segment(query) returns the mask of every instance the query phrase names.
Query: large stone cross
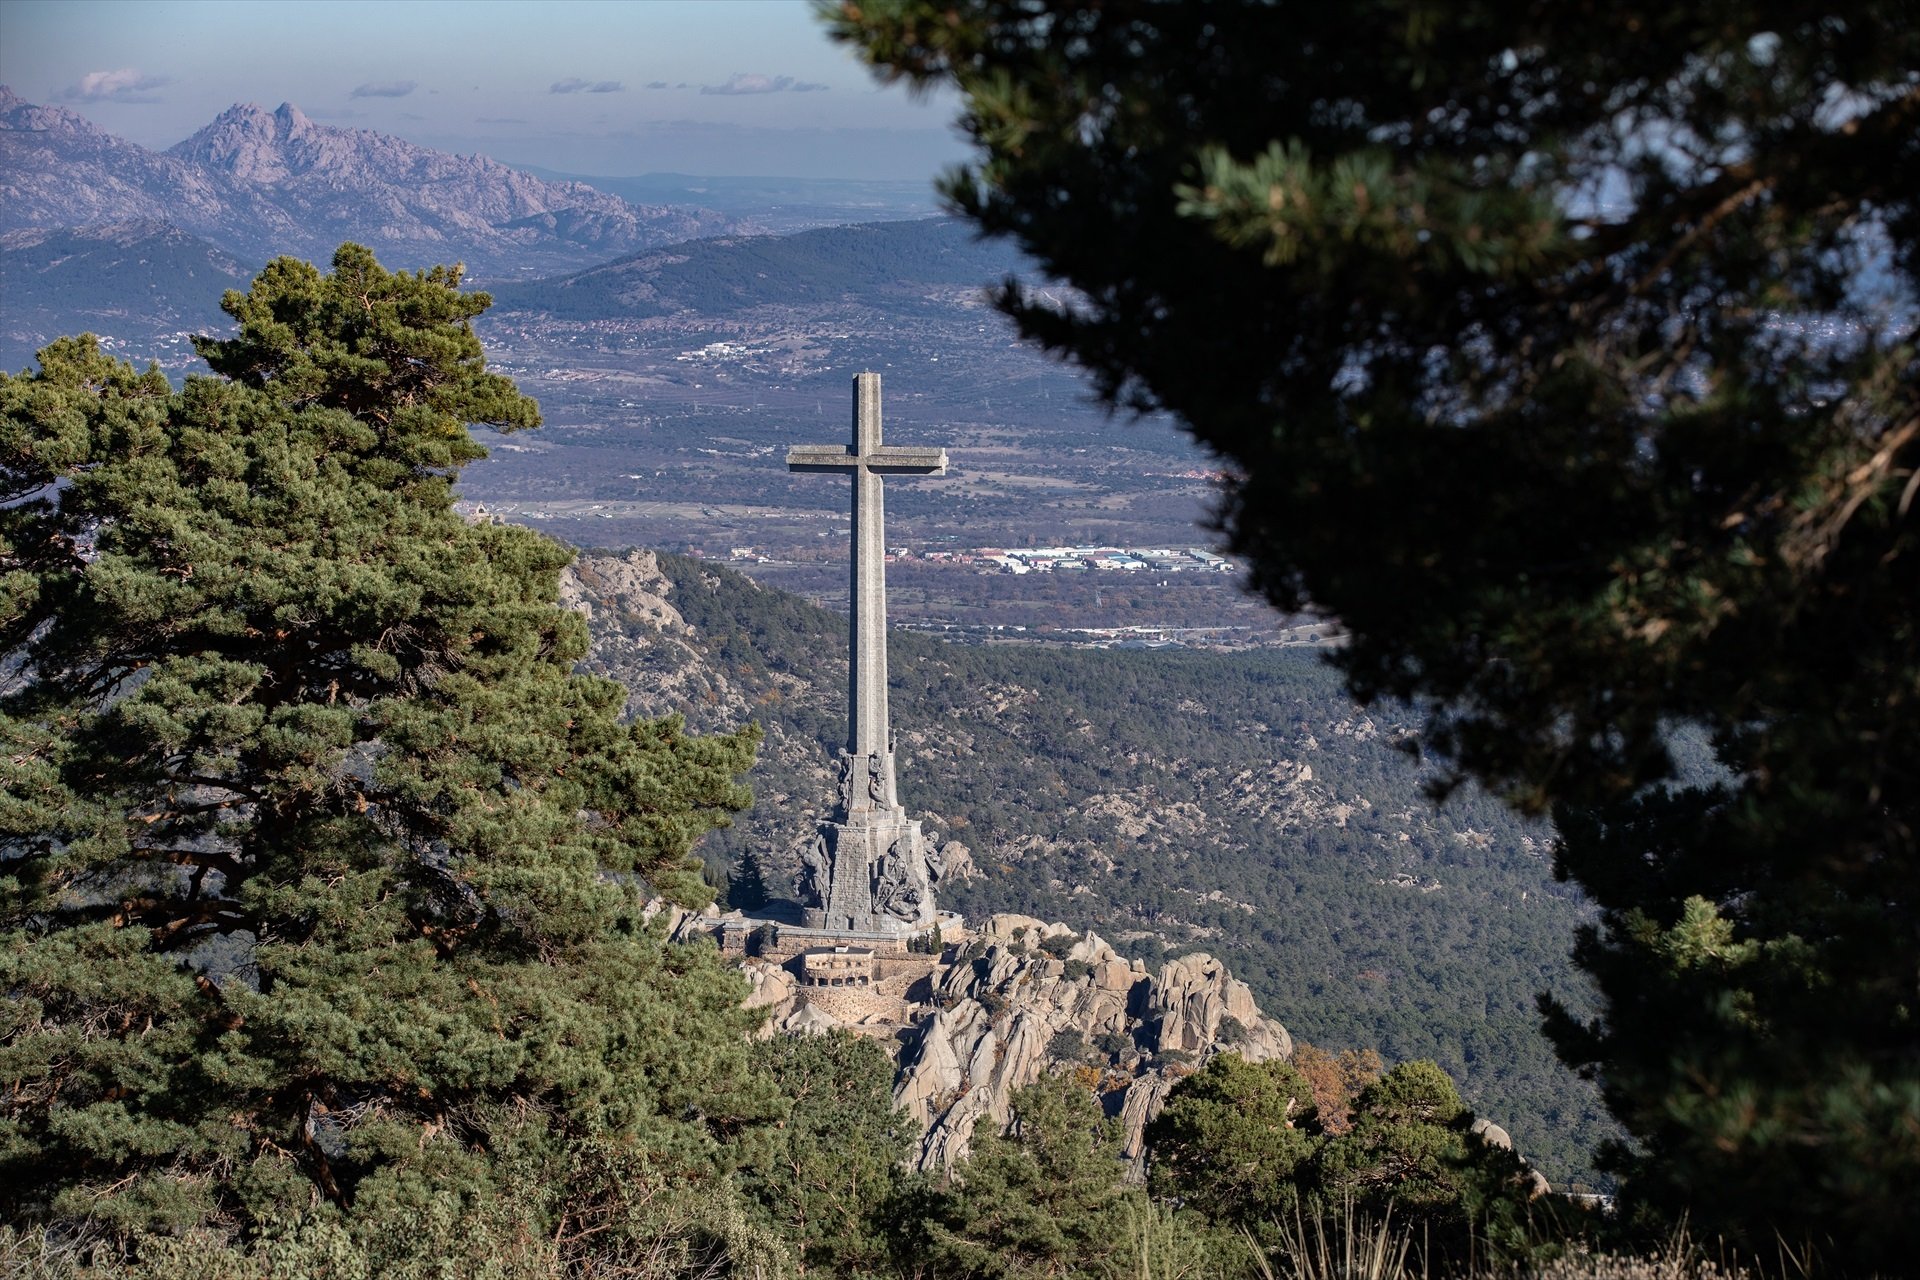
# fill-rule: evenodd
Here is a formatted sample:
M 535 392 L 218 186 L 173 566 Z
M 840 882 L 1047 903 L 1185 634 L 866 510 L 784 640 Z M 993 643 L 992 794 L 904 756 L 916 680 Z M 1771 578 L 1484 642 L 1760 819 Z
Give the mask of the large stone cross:
M 878 759 L 881 775 L 876 796 L 864 784 L 854 789 L 847 811 L 876 807 L 898 808 L 889 725 L 883 475 L 944 475 L 948 460 L 944 449 L 891 446 L 882 444 L 881 375 L 865 371 L 855 377 L 851 447 L 795 446 L 786 455 L 790 470 L 798 472 L 847 472 L 853 478 L 850 601 L 849 723 L 846 752 L 857 764 Z
M 931 921 L 932 904 L 918 822 L 908 820 L 898 801 L 893 746 L 889 724 L 883 475 L 944 475 L 948 459 L 944 449 L 889 446 L 882 443 L 881 378 L 865 371 L 854 378 L 851 447 L 795 446 L 786 455 L 790 470 L 798 472 L 846 472 L 853 481 L 848 728 L 836 821 L 826 824 L 808 869 L 825 927 L 861 930 L 899 927 L 893 921 L 916 924 Z M 907 882 L 916 882 L 922 901 L 908 911 L 902 895 L 914 896 Z

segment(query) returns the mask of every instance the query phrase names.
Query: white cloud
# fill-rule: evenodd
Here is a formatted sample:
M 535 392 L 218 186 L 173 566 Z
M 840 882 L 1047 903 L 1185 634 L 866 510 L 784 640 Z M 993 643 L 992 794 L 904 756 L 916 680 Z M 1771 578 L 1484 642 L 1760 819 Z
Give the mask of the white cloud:
M 107 101 L 129 103 L 149 103 L 161 101 L 153 91 L 170 83 L 169 77 L 143 73 L 133 67 L 114 70 L 87 72 L 76 84 L 61 91 L 57 96 L 63 101 L 86 102 Z
M 622 92 L 625 88 L 623 82 L 611 80 L 591 81 L 577 77 L 570 77 L 553 83 L 548 91 L 552 94 L 571 94 L 583 92 L 600 94 Z
M 700 93 L 714 95 L 745 95 L 787 92 L 806 92 L 823 91 L 830 87 L 823 83 L 802 81 L 786 75 L 772 76 L 761 74 L 736 72 L 721 85 L 702 85 Z
M 410 81 L 371 82 L 360 85 L 351 91 L 350 98 L 398 98 L 408 96 L 418 88 L 418 82 Z

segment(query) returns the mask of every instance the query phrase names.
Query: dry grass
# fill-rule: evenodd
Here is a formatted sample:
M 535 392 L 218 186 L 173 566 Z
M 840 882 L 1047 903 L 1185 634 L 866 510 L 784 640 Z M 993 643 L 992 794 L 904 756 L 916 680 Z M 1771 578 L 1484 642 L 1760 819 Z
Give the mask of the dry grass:
M 1309 1220 L 1298 1215 L 1279 1224 L 1281 1243 L 1274 1259 L 1255 1246 L 1254 1255 L 1262 1280 L 1422 1280 L 1429 1274 L 1424 1262 L 1410 1263 L 1414 1240 L 1411 1231 L 1393 1223 L 1391 1209 L 1377 1222 L 1359 1214 L 1350 1203 L 1336 1220 L 1317 1215 Z

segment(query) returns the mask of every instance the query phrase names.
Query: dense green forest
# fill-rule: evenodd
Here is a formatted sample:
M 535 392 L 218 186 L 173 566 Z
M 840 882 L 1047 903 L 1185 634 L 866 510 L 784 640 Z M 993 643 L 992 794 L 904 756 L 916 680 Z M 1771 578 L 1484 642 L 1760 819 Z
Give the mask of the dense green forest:
M 1151 960 L 1199 949 L 1221 957 L 1298 1037 L 1334 1047 L 1376 1047 L 1389 1061 L 1434 1058 L 1459 1080 L 1470 1105 L 1500 1121 L 1556 1183 L 1587 1178 L 1587 1156 L 1609 1129 L 1590 1086 L 1559 1066 L 1538 1030 L 1537 992 L 1581 998 L 1566 952 L 1584 907 L 1549 869 L 1550 829 L 1521 821 L 1482 793 L 1464 788 L 1437 808 L 1420 792 L 1424 771 L 1398 746 L 1410 719 L 1400 708 L 1355 708 L 1330 668 L 1309 652 L 1114 651 L 1040 646 L 961 646 L 896 631 L 889 647 L 903 799 L 937 837 L 966 845 L 978 874 L 941 885 L 941 902 L 974 917 L 1009 910 L 1095 929 L 1125 952 Z M 630 687 L 649 714 L 678 709 L 703 730 L 753 718 L 769 731 L 753 776 L 757 806 L 703 845 L 710 879 L 723 884 L 752 859 L 755 880 L 779 888 L 791 883 L 789 851 L 830 796 L 828 762 L 844 741 L 845 619 L 709 562 L 662 554 L 671 603 L 696 632 L 672 679 L 662 679 L 663 646 L 629 650 L 632 638 L 658 637 L 650 622 L 597 609 L 595 661 Z M 589 582 L 606 560 L 588 555 L 579 568 Z

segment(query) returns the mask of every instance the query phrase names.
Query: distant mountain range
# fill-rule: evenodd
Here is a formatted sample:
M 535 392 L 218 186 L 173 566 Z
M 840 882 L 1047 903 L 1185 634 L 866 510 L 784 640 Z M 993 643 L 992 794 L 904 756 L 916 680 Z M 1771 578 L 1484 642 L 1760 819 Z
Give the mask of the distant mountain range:
M 768 176 L 709 176 L 659 172 L 623 177 L 580 175 L 521 165 L 523 171 L 550 181 L 577 181 L 638 204 L 698 205 L 736 219 L 741 232 L 778 234 L 844 223 L 923 219 L 942 212 L 934 187 L 926 180 L 894 181 Z
M 652 248 L 549 278 L 487 283 L 496 303 L 489 324 L 536 315 L 573 323 L 661 318 L 674 325 L 738 320 L 747 315 L 801 315 L 846 328 L 849 306 L 887 327 L 976 306 L 982 284 L 1033 269 L 1005 241 L 981 241 L 966 223 L 948 217 L 813 228 L 785 235 L 719 235 Z M 52 336 L 86 330 L 110 336 L 118 350 L 138 363 L 155 358 L 171 372 L 193 365 L 189 333 L 217 331 L 227 323 L 217 308 L 223 290 L 244 287 L 266 256 L 242 257 L 166 222 L 148 219 L 74 227 L 32 227 L 0 232 L 0 368 L 26 368 L 35 350 Z
M 289 252 L 324 262 L 343 239 L 368 244 L 388 265 L 413 267 L 458 260 L 481 279 L 555 274 L 653 246 L 729 230 L 731 219 L 699 206 L 639 205 L 580 182 L 544 180 L 480 155 L 460 156 L 431 150 L 381 133 L 317 124 L 290 103 L 271 111 L 252 104 L 236 105 L 176 146 L 159 153 L 115 137 L 65 108 L 32 104 L 0 86 L 0 230 L 148 223 L 168 224 L 251 263 Z
M 318 124 L 292 106 L 237 105 L 171 149 L 156 152 L 109 134 L 69 109 L 30 103 L 0 86 L 0 368 L 19 370 L 54 335 L 93 330 L 138 364 L 152 358 L 176 374 L 195 365 L 188 337 L 225 326 L 217 304 L 224 289 L 241 288 L 270 257 L 289 253 L 323 264 L 343 240 L 365 243 L 391 268 L 462 261 L 471 281 L 494 292 L 499 311 L 544 312 L 569 320 L 732 314 L 758 306 L 815 307 L 860 297 L 891 312 L 1007 275 L 1022 265 L 1013 248 L 979 241 L 957 220 L 934 218 L 930 191 L 920 185 L 770 178 L 703 178 L 666 174 L 590 181 L 513 169 L 484 156 L 455 156 L 374 132 Z

